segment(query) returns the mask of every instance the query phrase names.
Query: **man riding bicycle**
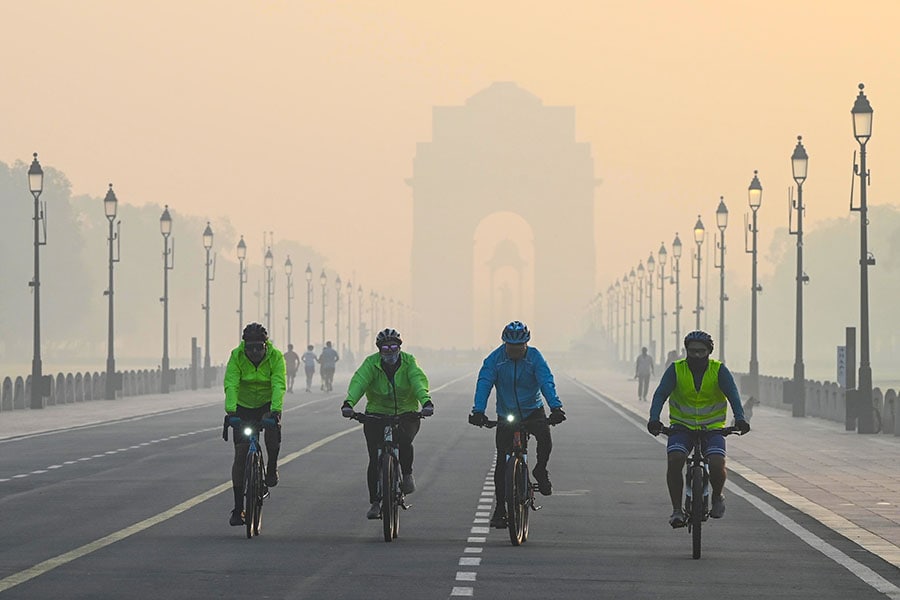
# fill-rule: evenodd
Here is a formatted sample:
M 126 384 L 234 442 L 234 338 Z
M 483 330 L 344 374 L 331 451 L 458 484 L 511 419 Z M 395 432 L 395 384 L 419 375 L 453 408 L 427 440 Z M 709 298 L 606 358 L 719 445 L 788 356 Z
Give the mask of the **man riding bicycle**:
M 660 417 L 663 405 L 669 399 L 670 426 L 675 430 L 668 436 L 667 451 L 667 483 L 673 510 L 668 522 L 674 529 L 686 524 L 686 516 L 682 506 L 683 472 L 687 457 L 694 447 L 688 430 L 716 430 L 725 428 L 727 408 L 726 399 L 731 406 L 735 420 L 735 426 L 741 434 L 749 432 L 751 427 L 745 418 L 739 394 L 732 375 L 723 363 L 709 358 L 714 346 L 713 339 L 708 333 L 699 330 L 688 333 L 684 339 L 686 358 L 675 361 L 666 369 L 653 396 L 647 429 L 654 436 L 660 435 L 663 427 Z M 720 433 L 710 433 L 703 438 L 701 448 L 709 463 L 712 499 L 709 517 L 721 518 L 726 511 L 723 490 L 727 475 L 725 466 L 726 450 L 724 436 Z
M 284 355 L 269 341 L 266 329 L 260 323 L 250 323 L 244 328 L 241 344 L 232 351 L 225 372 L 224 381 L 226 418 L 235 416 L 244 421 L 260 423 L 265 416 L 276 420 L 277 428 L 265 430 L 265 443 L 267 454 L 267 464 L 265 482 L 268 487 L 275 487 L 278 482 L 277 463 L 281 440 L 281 415 L 286 387 L 286 369 Z M 234 459 L 232 467 L 232 480 L 234 496 L 234 507 L 229 521 L 232 526 L 244 525 L 243 498 L 244 468 L 250 442 L 240 431 L 234 431 Z
M 498 423 L 495 439 L 497 454 L 494 478 L 497 503 L 490 523 L 491 527 L 506 528 L 505 486 L 504 469 L 507 455 L 512 449 L 514 432 L 519 425 L 508 425 L 508 417 L 522 422 L 537 441 L 537 462 L 532 472 L 542 495 L 552 495 L 552 488 L 547 467 L 552 448 L 550 425 L 561 423 L 566 417 L 556 390 L 553 375 L 546 361 L 537 348 L 529 347 L 530 331 L 524 323 L 514 320 L 504 328 L 501 335 L 502 344 L 486 357 L 478 375 L 472 412 L 468 418 L 470 425 L 483 426 L 488 420 L 484 412 L 492 389 L 496 387 L 496 404 Z M 548 419 L 541 398 L 546 398 L 551 411 Z
M 383 415 L 402 415 L 416 412 L 421 404 L 422 416 L 433 416 L 434 406 L 430 396 L 428 379 L 413 355 L 400 350 L 402 340 L 398 330 L 387 328 L 377 334 L 375 343 L 380 351 L 367 357 L 353 375 L 349 384 L 346 398 L 341 407 L 342 417 L 351 418 L 354 412 L 353 408 L 362 396 L 366 396 L 366 414 Z M 384 427 L 378 423 L 365 422 L 363 426 L 369 458 L 367 474 L 370 507 L 366 515 L 368 519 L 378 519 L 382 513 L 376 485 L 378 473 L 378 450 L 384 439 Z M 411 494 L 416 490 L 413 472 L 414 449 L 412 443 L 420 427 L 420 419 L 404 419 L 398 427 L 396 440 L 399 444 L 399 459 L 402 473 L 401 490 L 404 494 Z

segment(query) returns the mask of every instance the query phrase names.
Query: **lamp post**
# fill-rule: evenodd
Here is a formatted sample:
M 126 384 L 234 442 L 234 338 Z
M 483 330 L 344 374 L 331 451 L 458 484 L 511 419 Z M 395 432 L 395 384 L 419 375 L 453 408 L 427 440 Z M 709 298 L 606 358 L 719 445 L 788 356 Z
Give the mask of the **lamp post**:
M 625 304 L 622 297 L 622 286 L 620 281 L 618 278 L 614 284 L 616 296 L 615 330 L 615 336 L 616 358 L 621 359 L 624 354 L 624 348 L 619 346 L 624 346 L 624 319 L 620 320 L 623 326 L 623 331 L 620 333 L 620 322 L 619 305 L 623 305 L 623 311 Z
M 797 143 L 791 157 L 793 178 L 797 184 L 798 189 L 797 200 L 792 203 L 790 217 L 796 210 L 797 226 L 795 231 L 789 226 L 789 233 L 796 236 L 797 255 L 796 264 L 796 311 L 795 360 L 793 373 L 792 396 L 792 415 L 796 417 L 805 417 L 805 379 L 803 359 L 803 285 L 808 279 L 803 272 L 803 217 L 805 209 L 802 198 L 802 186 L 807 176 L 808 164 L 808 156 L 802 143 L 802 136 L 797 136 Z
M 349 280 L 346 285 L 347 305 L 347 350 L 352 353 L 352 304 L 353 286 Z
M 327 276 L 323 267 L 320 277 L 320 282 L 322 290 L 322 318 L 321 322 L 322 328 L 322 346 L 324 349 L 326 338 L 326 319 L 325 315 L 326 303 L 326 296 Z
M 247 280 L 247 271 L 245 267 L 245 262 L 247 250 L 246 244 L 242 235 L 237 245 L 237 255 L 239 262 L 239 304 L 237 312 L 239 317 L 239 333 L 238 340 L 242 339 L 243 329 L 243 287 Z
M 876 264 L 874 257 L 870 256 L 867 247 L 867 188 L 869 184 L 869 172 L 866 166 L 866 145 L 872 133 L 873 110 L 864 92 L 864 85 L 859 83 L 859 92 L 852 109 L 854 135 L 860 147 L 860 161 L 859 168 L 854 164 L 854 172 L 860 177 L 860 204 L 858 208 L 850 207 L 860 213 L 860 360 L 858 374 L 857 412 L 859 433 L 876 433 L 875 427 L 870 357 L 868 283 L 868 266 Z
M 634 359 L 634 326 L 635 322 L 634 317 L 634 309 L 636 272 L 633 267 L 629 273 L 625 275 L 629 286 L 630 303 L 629 328 L 629 343 L 627 361 L 630 361 Z
M 264 258 L 264 264 L 266 272 L 266 297 L 267 295 L 265 316 L 266 324 L 266 330 L 272 335 L 271 323 L 272 311 L 273 280 L 272 276 L 272 272 L 274 264 L 274 258 L 270 248 L 267 248 Z
M 697 279 L 697 289 L 695 315 L 696 313 L 696 324 L 695 329 L 700 331 L 700 314 L 703 309 L 701 301 L 701 255 L 702 245 L 705 235 L 705 230 L 699 214 L 697 221 L 694 227 L 694 238 L 696 245 L 696 273 L 692 273 L 692 278 Z
M 205 302 L 203 309 L 205 313 L 205 329 L 203 384 L 205 388 L 211 387 L 211 371 L 210 348 L 210 282 L 214 280 L 214 269 L 215 257 L 210 258 L 210 253 L 213 243 L 214 236 L 209 221 L 203 233 L 203 244 L 206 254 Z
M 658 262 L 660 267 L 659 278 L 660 300 L 660 360 L 659 364 L 664 366 L 666 358 L 665 343 L 665 286 L 666 281 L 665 272 L 665 266 L 667 259 L 667 250 L 662 242 L 658 252 Z
M 360 283 L 357 290 L 358 298 L 358 316 L 359 338 L 359 345 L 358 347 L 360 355 L 362 356 L 364 351 L 363 348 L 365 344 L 365 326 L 363 320 L 363 290 Z
M 675 294 L 675 346 L 676 356 L 681 355 L 682 342 L 680 332 L 680 315 L 683 307 L 680 302 L 680 261 L 683 251 L 682 243 L 677 232 L 673 241 L 672 250 L 674 261 L 673 268 L 674 272 Z
M 46 387 L 42 373 L 40 326 L 40 272 L 39 247 L 46 244 L 46 222 L 44 218 L 44 205 L 38 200 L 42 192 L 43 172 L 37 157 L 35 152 L 28 172 L 29 188 L 34 200 L 34 278 L 29 284 L 33 289 L 33 354 L 31 388 L 31 408 L 44 408 L 44 398 L 49 391 Z M 43 230 L 43 241 L 40 237 Z
M 749 252 L 752 257 L 751 320 L 751 341 L 749 371 L 749 386 L 748 395 L 759 399 L 759 376 L 757 326 L 758 292 L 762 290 L 758 282 L 758 261 L 757 238 L 758 234 L 757 221 L 757 212 L 761 204 L 762 188 L 755 169 L 753 178 L 748 189 L 748 202 L 752 212 L 752 224 L 748 226 L 747 231 L 752 234 L 752 243 Z M 745 252 L 748 252 L 746 245 L 746 232 L 745 235 Z
M 108 275 L 109 283 L 105 293 L 108 297 L 108 349 L 106 378 L 104 399 L 115 400 L 115 392 L 118 388 L 115 368 L 114 349 L 114 305 L 113 301 L 114 285 L 114 263 L 119 262 L 120 252 L 119 232 L 121 221 L 117 223 L 114 231 L 114 224 L 117 214 L 117 198 L 112 188 L 112 184 L 109 184 L 109 188 L 104 199 L 104 210 L 109 223 L 108 244 L 109 242 Z
M 160 219 L 160 230 L 164 240 L 164 250 L 163 254 L 164 264 L 164 284 L 163 297 L 160 299 L 163 305 L 163 351 L 161 367 L 161 393 L 169 393 L 170 385 L 168 343 L 168 272 L 174 268 L 174 237 L 170 248 L 169 244 L 172 228 L 172 219 L 168 209 L 166 204 Z
M 340 320 L 341 306 L 342 284 L 340 276 L 338 275 L 335 280 L 336 298 L 336 326 L 335 347 L 338 352 L 341 352 L 340 337 Z
M 381 322 L 384 323 L 388 323 L 387 318 L 387 300 L 384 294 L 381 294 L 379 303 Z
M 719 257 L 718 264 L 714 263 L 720 272 L 719 322 L 719 358 L 720 362 L 725 363 L 725 303 L 728 299 L 725 289 L 725 253 L 726 247 L 724 236 L 728 220 L 728 210 L 724 202 L 724 197 L 720 197 L 720 201 L 716 211 L 716 220 L 719 231 L 719 239 L 716 245 L 720 252 Z
M 307 282 L 307 305 L 306 328 L 306 343 L 308 348 L 311 342 L 311 335 L 310 331 L 311 323 L 311 306 L 313 298 L 312 289 L 312 284 L 311 284 L 313 273 L 310 264 L 308 263 L 305 273 L 305 277 Z
M 294 298 L 294 291 L 292 274 L 293 270 L 293 265 L 288 254 L 284 266 L 287 283 L 287 313 L 286 317 L 287 327 L 287 344 L 292 345 L 292 301 Z
M 643 310 L 644 288 L 643 281 L 644 283 L 645 268 L 641 260 L 637 269 L 638 304 L 639 306 L 639 317 L 638 321 L 639 325 L 638 346 L 638 353 L 640 352 L 640 348 L 643 347 Z
M 654 279 L 656 263 L 654 256 L 651 251 L 648 257 L 646 268 L 647 270 L 647 288 L 648 310 L 648 344 L 649 354 L 651 357 L 655 356 L 655 349 L 653 337 L 653 322 L 654 318 L 653 311 L 653 299 Z

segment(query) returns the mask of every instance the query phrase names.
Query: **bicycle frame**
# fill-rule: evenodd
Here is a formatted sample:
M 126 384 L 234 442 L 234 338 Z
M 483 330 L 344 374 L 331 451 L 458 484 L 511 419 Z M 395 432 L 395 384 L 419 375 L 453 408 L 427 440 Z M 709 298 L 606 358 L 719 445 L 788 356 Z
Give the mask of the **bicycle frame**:
M 273 419 L 263 419 L 259 422 L 251 422 L 243 421 L 239 416 L 226 417 L 222 438 L 227 441 L 228 427 L 236 429 L 234 435 L 242 435 L 248 439 L 249 443 L 244 472 L 245 520 L 247 538 L 260 535 L 263 502 L 269 495 L 269 491 L 264 482 L 265 475 L 263 465 L 262 449 L 259 443 L 259 432 L 263 429 L 277 426 L 277 422 Z

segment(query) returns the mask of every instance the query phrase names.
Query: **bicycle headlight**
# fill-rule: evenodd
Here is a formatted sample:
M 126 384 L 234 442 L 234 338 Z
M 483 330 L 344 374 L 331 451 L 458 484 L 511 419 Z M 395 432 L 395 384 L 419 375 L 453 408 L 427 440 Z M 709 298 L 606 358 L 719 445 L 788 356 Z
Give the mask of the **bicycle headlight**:
M 251 436 L 253 432 L 252 428 L 248 427 L 246 427 L 243 431 L 243 432 L 246 437 L 250 437 Z
M 507 421 L 511 423 L 515 420 L 515 419 L 514 415 L 511 414 L 507 416 Z

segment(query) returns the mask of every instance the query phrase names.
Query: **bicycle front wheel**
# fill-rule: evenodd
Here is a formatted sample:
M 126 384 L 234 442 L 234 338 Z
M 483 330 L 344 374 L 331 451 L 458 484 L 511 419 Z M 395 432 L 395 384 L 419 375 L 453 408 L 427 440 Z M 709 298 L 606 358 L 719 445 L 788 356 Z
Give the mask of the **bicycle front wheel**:
M 258 472 L 256 466 L 256 455 L 252 453 L 248 453 L 245 464 L 244 477 L 244 520 L 246 531 L 246 536 L 249 540 L 253 535 L 253 520 L 256 509 L 257 500 Z
M 691 484 L 692 497 L 690 510 L 692 511 L 690 517 L 692 532 L 692 555 L 693 559 L 699 559 L 701 555 L 701 538 L 702 524 L 704 516 L 703 495 L 704 487 L 702 467 L 695 467 L 692 469 Z
M 253 533 L 256 537 L 260 534 L 264 497 L 265 493 L 264 476 L 264 470 L 262 456 L 259 452 L 256 456 L 256 494 L 257 500 L 253 516 Z
M 391 454 L 388 452 L 382 452 L 381 462 L 381 488 L 382 492 L 381 507 L 381 513 L 383 528 L 383 533 L 385 542 L 391 542 L 394 537 L 394 525 L 396 501 L 395 490 L 395 483 L 396 475 Z
M 527 507 L 525 503 L 527 496 L 527 490 L 523 488 L 523 482 L 527 477 L 525 462 L 519 457 L 513 455 L 507 460 L 505 474 L 505 489 L 508 529 L 511 543 L 517 547 L 525 541 L 527 522 Z

